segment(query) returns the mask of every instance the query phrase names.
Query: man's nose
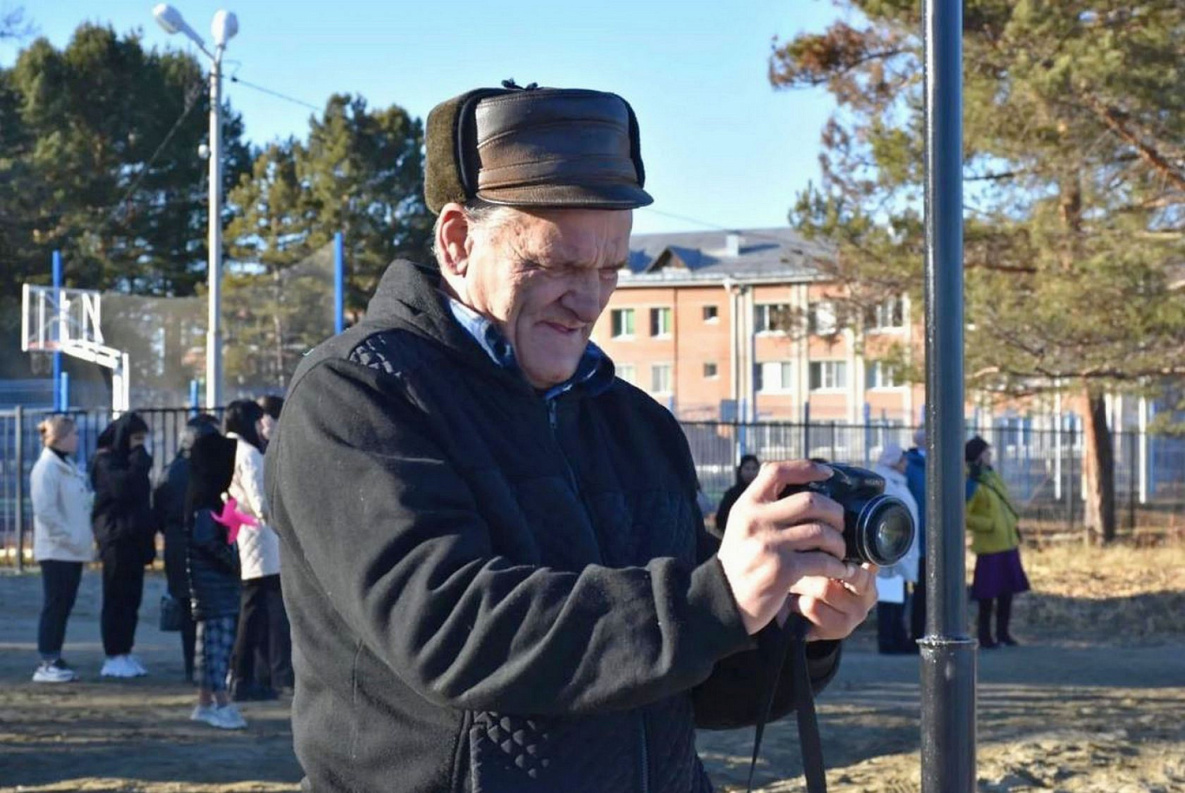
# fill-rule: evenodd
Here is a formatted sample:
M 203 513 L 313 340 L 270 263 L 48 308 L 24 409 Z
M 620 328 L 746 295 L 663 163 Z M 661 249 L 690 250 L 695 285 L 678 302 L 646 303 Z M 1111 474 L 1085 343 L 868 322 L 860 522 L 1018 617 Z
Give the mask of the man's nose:
M 603 286 L 599 274 L 595 271 L 586 274 L 582 273 L 572 284 L 561 300 L 561 304 L 575 315 L 581 322 L 592 323 L 599 317 L 601 303 L 601 290 Z

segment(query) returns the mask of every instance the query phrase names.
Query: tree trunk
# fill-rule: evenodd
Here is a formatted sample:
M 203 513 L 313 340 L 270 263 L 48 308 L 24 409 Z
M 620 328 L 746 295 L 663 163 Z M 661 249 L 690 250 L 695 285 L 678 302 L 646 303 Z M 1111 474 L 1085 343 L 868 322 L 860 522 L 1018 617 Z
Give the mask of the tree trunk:
M 1083 462 L 1085 506 L 1085 528 L 1089 535 L 1098 536 L 1105 545 L 1116 538 L 1116 525 L 1113 440 L 1108 422 L 1105 399 L 1102 392 L 1087 388 L 1088 407 L 1084 420 L 1084 458 Z

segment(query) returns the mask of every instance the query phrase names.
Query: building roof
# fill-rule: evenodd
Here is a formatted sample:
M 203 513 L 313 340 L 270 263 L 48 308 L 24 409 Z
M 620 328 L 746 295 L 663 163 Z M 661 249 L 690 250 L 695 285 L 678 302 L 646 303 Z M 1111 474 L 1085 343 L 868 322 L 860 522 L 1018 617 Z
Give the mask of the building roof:
M 630 244 L 629 273 L 622 273 L 619 286 L 706 282 L 719 282 L 729 279 L 740 282 L 757 281 L 810 281 L 819 277 L 817 262 L 834 256 L 834 248 L 824 243 L 806 240 L 790 228 L 777 228 L 633 235 Z

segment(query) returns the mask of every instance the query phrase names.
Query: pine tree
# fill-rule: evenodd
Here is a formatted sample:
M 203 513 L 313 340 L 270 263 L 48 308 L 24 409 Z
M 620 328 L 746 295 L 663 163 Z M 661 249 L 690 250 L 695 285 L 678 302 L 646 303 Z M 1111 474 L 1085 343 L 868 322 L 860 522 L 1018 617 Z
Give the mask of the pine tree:
M 1185 190 L 1185 74 L 1178 66 L 1185 29 L 1185 6 L 1175 0 L 1080 2 L 967 0 L 964 4 L 964 148 L 968 389 L 1007 398 L 1073 388 L 1085 397 L 1087 526 L 1108 541 L 1116 535 L 1112 443 L 1104 405 L 1106 392 L 1140 391 L 1185 371 L 1185 301 L 1170 288 L 1172 268 L 1181 262 Z M 825 86 L 838 106 L 823 132 L 822 183 L 800 195 L 790 217 L 804 232 L 836 240 L 840 256 L 829 266 L 854 303 L 869 304 L 898 291 L 922 292 L 923 84 L 920 4 L 904 0 L 849 0 L 839 3 L 852 21 L 838 21 L 821 34 L 803 34 L 775 46 L 769 67 L 775 87 Z

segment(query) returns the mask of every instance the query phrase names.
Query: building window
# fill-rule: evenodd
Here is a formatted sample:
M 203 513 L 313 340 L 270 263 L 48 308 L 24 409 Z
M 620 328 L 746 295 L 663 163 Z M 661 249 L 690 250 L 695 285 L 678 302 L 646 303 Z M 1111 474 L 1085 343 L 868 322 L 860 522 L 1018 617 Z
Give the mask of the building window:
M 671 334 L 672 324 L 672 312 L 671 308 L 652 308 L 650 311 L 650 335 L 654 337 L 667 336 Z
M 672 364 L 655 364 L 651 366 L 651 393 L 658 394 L 668 394 L 672 392 Z
M 716 362 L 706 362 L 703 366 L 703 376 L 707 379 L 712 379 L 718 377 L 718 367 Z
M 788 362 L 765 362 L 757 365 L 755 369 L 755 390 L 764 393 L 777 393 L 789 391 L 791 387 L 792 377 L 792 364 Z
M 754 309 L 754 329 L 756 333 L 785 333 L 791 331 L 791 312 L 789 304 L 755 304 Z
M 611 313 L 611 324 L 612 322 L 611 335 L 612 338 L 632 338 L 634 335 L 634 319 L 635 313 L 634 309 L 614 309 Z
M 897 296 L 867 308 L 865 312 L 865 328 L 871 332 L 902 329 L 905 324 L 904 297 Z
M 832 335 L 838 330 L 838 321 L 836 307 L 833 302 L 824 300 L 811 304 L 809 314 L 809 333 L 816 335 Z
M 625 381 L 631 384 L 636 384 L 636 370 L 634 364 L 618 364 L 615 366 L 616 376 Z
M 900 385 L 895 368 L 883 361 L 866 362 L 865 370 L 866 374 L 866 390 L 895 388 Z
M 709 323 L 718 321 L 718 305 L 704 305 L 702 311 L 703 321 Z
M 810 390 L 814 391 L 825 390 L 838 390 L 846 388 L 847 383 L 846 378 L 847 370 L 845 361 L 819 361 L 810 363 Z

